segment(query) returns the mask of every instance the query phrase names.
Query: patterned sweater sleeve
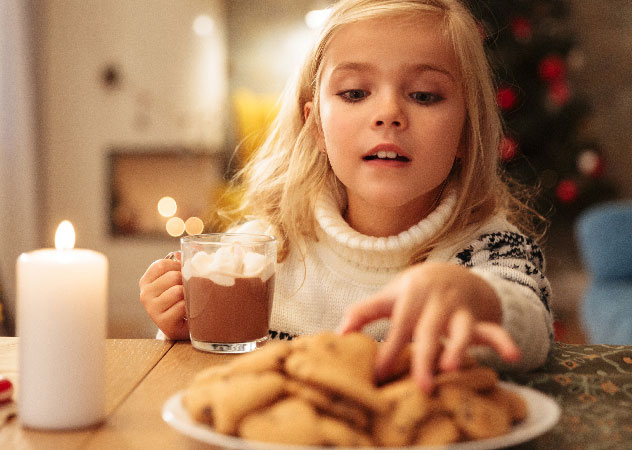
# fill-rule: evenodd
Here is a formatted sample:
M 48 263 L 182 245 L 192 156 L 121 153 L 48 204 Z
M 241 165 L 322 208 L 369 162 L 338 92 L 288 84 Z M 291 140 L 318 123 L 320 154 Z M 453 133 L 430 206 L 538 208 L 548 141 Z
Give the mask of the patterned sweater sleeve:
M 492 365 L 504 370 L 529 370 L 539 367 L 545 362 L 553 340 L 553 320 L 549 304 L 550 292 L 550 285 L 543 272 L 544 262 L 542 251 L 534 241 L 516 231 L 503 231 L 483 234 L 468 246 L 460 250 L 454 258 L 456 263 L 471 268 L 473 272 L 485 279 L 492 287 L 500 299 L 503 313 L 503 326 L 511 335 L 521 351 L 522 357 L 519 362 L 511 365 L 503 362 L 495 353 L 488 349 L 480 349 L 477 357 Z

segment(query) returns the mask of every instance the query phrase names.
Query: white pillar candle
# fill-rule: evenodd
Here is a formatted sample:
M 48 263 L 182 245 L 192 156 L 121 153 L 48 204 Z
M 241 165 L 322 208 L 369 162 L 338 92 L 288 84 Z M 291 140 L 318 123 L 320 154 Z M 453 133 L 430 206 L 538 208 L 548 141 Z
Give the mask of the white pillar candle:
M 103 421 L 105 416 L 104 380 L 107 307 L 108 260 L 103 254 L 88 249 L 74 249 L 74 231 L 70 222 L 64 221 L 58 228 L 56 236 L 56 249 L 40 249 L 20 255 L 17 261 L 17 328 L 19 340 L 18 416 L 25 427 L 40 429 L 69 429 L 86 427 Z

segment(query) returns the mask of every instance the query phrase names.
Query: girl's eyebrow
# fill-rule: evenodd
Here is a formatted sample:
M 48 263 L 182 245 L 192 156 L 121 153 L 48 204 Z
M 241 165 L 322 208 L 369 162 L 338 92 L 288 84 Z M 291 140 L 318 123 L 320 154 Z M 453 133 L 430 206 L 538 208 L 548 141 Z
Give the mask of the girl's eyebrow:
M 367 63 L 353 62 L 343 62 L 334 66 L 331 72 L 333 74 L 337 72 L 352 71 L 364 72 L 365 71 L 370 71 L 375 68 L 371 64 Z
M 377 68 L 371 64 L 367 63 L 348 61 L 350 62 L 343 62 L 333 67 L 331 71 L 331 76 L 336 75 L 341 72 L 369 72 L 377 70 Z M 419 63 L 417 64 L 406 64 L 404 67 L 405 71 L 414 73 L 437 72 L 446 76 L 452 81 L 456 81 L 454 75 L 448 70 L 438 65 L 423 63 Z
M 456 81 L 454 76 L 449 70 L 442 67 L 438 65 L 421 63 L 423 64 L 414 64 L 410 66 L 409 70 L 413 72 L 420 73 L 431 71 L 432 72 L 438 72 L 445 75 L 453 81 Z

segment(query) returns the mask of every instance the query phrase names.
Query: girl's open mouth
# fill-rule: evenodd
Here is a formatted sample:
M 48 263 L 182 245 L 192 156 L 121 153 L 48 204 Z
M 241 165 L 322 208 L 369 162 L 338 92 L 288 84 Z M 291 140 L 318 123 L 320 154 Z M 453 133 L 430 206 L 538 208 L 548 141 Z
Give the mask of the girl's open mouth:
M 411 160 L 407 157 L 396 153 L 397 152 L 385 151 L 378 151 L 377 153 L 368 155 L 362 158 L 366 161 L 377 160 L 383 160 L 388 161 L 388 160 L 404 162 L 408 162 Z
M 402 163 L 407 163 L 411 161 L 410 157 L 406 155 L 404 151 L 397 145 L 392 143 L 382 143 L 375 146 L 363 156 L 363 161 L 382 161 L 386 162 L 390 161 Z

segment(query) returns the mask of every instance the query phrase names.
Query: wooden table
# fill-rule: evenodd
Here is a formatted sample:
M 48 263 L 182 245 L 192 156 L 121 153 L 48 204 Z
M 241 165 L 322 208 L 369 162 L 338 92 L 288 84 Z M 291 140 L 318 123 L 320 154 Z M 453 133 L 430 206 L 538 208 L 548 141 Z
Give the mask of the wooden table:
M 226 361 L 235 356 L 208 354 L 194 350 L 189 342 L 169 342 L 147 339 L 128 339 L 124 340 L 107 340 L 106 399 L 107 419 L 104 424 L 87 430 L 60 432 L 46 432 L 24 429 L 18 419 L 14 419 L 0 429 L 0 450 L 71 449 L 100 449 L 115 450 L 138 449 L 187 449 L 212 448 L 175 431 L 161 419 L 161 409 L 166 400 L 189 383 L 195 373 L 205 367 Z M 625 449 L 632 441 L 632 347 L 556 344 L 547 364 L 540 370 L 526 374 L 506 376 L 510 381 L 530 386 L 554 397 L 562 407 L 563 413 L 559 424 L 550 432 L 535 440 L 517 447 L 522 450 L 531 449 L 581 450 L 602 449 Z M 18 338 L 0 338 L 0 372 L 18 386 Z
M 24 429 L 17 418 L 0 428 L 0 450 L 67 449 L 106 449 L 110 450 L 139 449 L 175 449 L 200 448 L 200 443 L 181 434 L 169 427 L 161 418 L 162 405 L 172 395 L 186 386 L 196 372 L 212 364 L 217 364 L 232 357 L 228 356 L 202 353 L 193 349 L 189 342 L 173 342 L 148 339 L 107 340 L 106 369 L 106 422 L 100 426 L 80 431 L 46 432 Z M 17 392 L 19 386 L 18 365 L 18 338 L 0 338 L 0 372 L 14 383 Z M 63 389 L 63 380 L 60 380 L 60 389 Z

